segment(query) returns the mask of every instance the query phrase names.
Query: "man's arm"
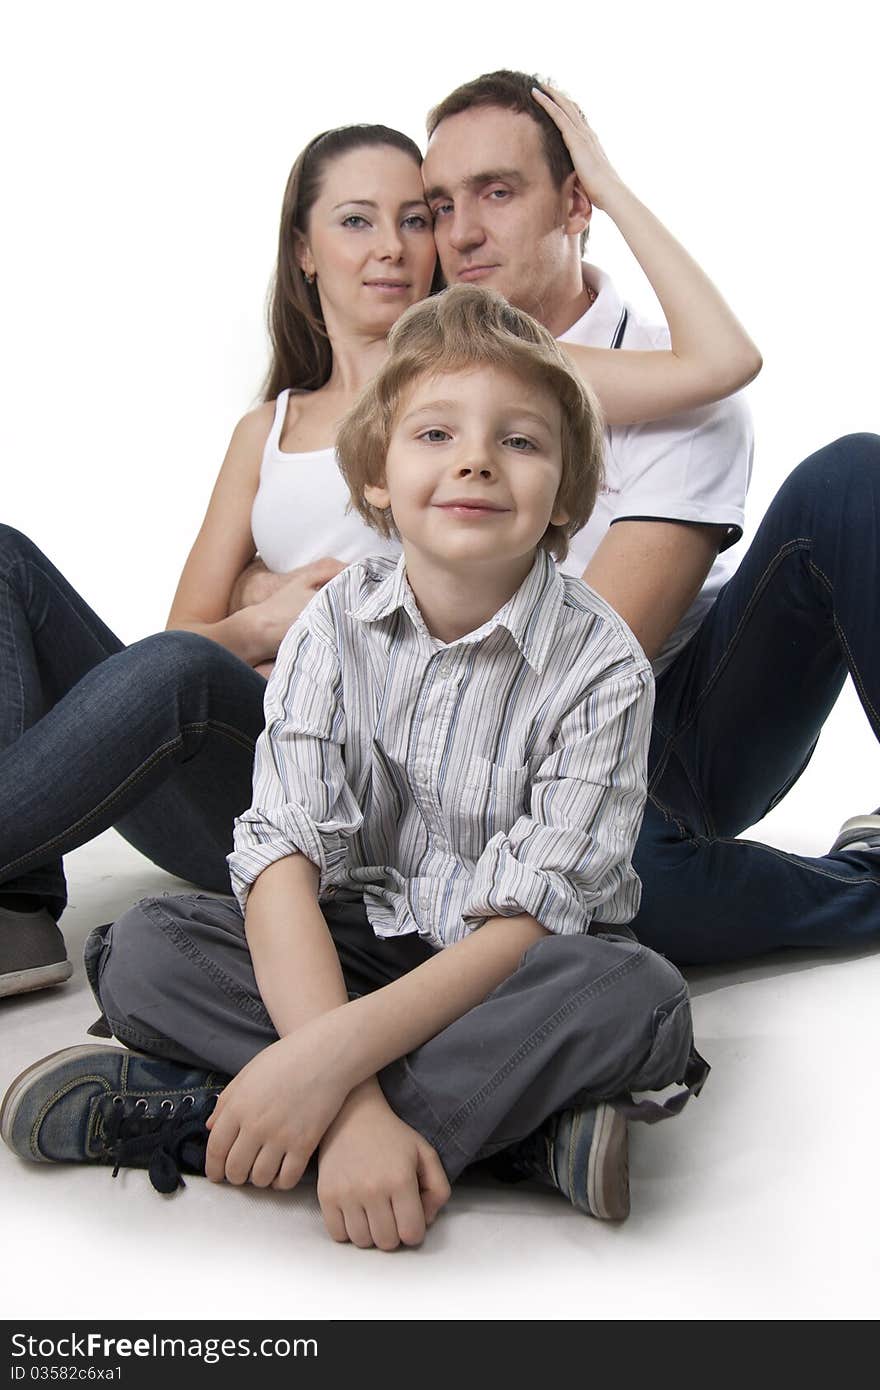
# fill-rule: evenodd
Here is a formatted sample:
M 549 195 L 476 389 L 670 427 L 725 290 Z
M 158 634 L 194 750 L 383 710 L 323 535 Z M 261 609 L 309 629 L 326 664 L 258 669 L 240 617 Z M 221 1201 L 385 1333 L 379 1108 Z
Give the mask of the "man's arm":
M 610 526 L 581 577 L 604 598 L 627 623 L 650 660 L 654 660 L 699 593 L 713 565 L 726 533 L 726 527 L 657 520 L 622 520 Z

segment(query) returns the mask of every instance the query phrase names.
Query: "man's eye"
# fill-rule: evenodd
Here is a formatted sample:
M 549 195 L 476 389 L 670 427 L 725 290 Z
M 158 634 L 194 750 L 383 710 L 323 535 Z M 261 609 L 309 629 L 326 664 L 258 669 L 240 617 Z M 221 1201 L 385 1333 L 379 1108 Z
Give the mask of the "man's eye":
M 499 188 L 497 189 L 490 190 L 488 196 L 496 200 L 501 200 L 509 198 L 512 192 L 508 189 Z
M 536 447 L 533 442 L 526 437 L 519 435 L 513 435 L 506 438 L 505 442 L 513 448 L 519 451 L 532 451 Z
M 450 215 L 453 209 L 453 205 L 448 202 L 444 202 L 446 203 L 435 205 L 432 210 L 435 219 Z
M 441 443 L 450 438 L 448 432 L 440 428 L 432 428 L 423 432 L 419 437 L 430 443 Z
M 342 226 L 358 227 L 367 226 L 368 224 L 365 218 L 359 215 L 352 214 L 345 217 L 342 222 Z

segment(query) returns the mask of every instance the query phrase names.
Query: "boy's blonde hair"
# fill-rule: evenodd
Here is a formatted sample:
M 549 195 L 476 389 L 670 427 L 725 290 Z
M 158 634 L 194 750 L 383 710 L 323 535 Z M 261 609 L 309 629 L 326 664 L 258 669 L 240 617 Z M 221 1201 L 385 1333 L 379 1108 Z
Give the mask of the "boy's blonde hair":
M 604 440 L 602 419 L 594 395 L 577 375 L 551 333 L 526 314 L 510 305 L 498 292 L 473 286 L 455 286 L 408 309 L 392 328 L 388 341 L 389 357 L 344 418 L 337 436 L 337 456 L 355 509 L 372 528 L 386 538 L 398 535 L 392 516 L 366 502 L 364 488 L 384 484 L 385 462 L 396 415 L 405 390 L 419 377 L 488 366 L 512 372 L 528 384 L 538 384 L 552 392 L 560 404 L 562 416 L 562 470 L 556 505 L 570 515 L 564 525 L 549 524 L 540 544 L 560 561 L 566 559 L 570 538 L 584 526 L 592 511 L 603 476 Z

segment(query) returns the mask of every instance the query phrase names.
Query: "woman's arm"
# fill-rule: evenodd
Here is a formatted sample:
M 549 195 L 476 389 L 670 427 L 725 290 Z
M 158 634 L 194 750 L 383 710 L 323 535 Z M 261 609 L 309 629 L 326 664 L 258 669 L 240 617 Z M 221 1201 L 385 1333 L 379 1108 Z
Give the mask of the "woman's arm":
M 245 609 L 228 617 L 229 601 L 236 580 L 256 552 L 251 530 L 251 509 L 258 484 L 262 453 L 273 419 L 273 404 L 265 404 L 244 416 L 236 426 L 198 534 L 183 568 L 166 625 L 167 629 L 185 629 L 208 636 L 253 665 L 264 657 L 253 612 Z
M 744 386 L 759 373 L 762 363 L 760 353 L 717 289 L 678 241 L 619 178 L 579 109 L 569 98 L 553 90 L 551 97 L 533 88 L 534 98 L 558 126 L 571 156 L 579 184 L 591 203 L 610 215 L 639 262 L 662 306 L 672 342 L 669 351 L 616 351 L 560 343 L 597 395 L 609 424 L 623 424 L 658 418 L 719 400 Z
M 232 600 L 237 581 L 256 553 L 251 528 L 251 509 L 258 485 L 262 453 L 273 421 L 274 405 L 268 402 L 246 415 L 236 426 L 203 522 L 184 567 L 165 627 L 193 631 L 217 641 L 252 666 L 273 661 L 282 637 L 318 589 L 344 567 L 330 557 L 314 561 L 267 585 L 264 597 L 239 608 Z

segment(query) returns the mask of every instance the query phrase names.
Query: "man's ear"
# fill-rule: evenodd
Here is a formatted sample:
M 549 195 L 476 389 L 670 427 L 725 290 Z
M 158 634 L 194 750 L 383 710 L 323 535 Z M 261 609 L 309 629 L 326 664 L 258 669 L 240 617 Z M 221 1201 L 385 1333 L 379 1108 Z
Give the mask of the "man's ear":
M 363 494 L 366 501 L 371 505 L 377 509 L 383 511 L 390 509 L 390 496 L 384 484 L 384 479 L 383 483 L 378 485 L 369 484 L 365 486 Z
M 592 211 L 592 205 L 587 194 L 581 185 L 574 170 L 565 180 L 561 189 L 562 207 L 566 234 L 580 235 L 589 228 Z

